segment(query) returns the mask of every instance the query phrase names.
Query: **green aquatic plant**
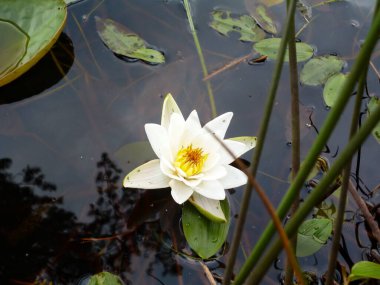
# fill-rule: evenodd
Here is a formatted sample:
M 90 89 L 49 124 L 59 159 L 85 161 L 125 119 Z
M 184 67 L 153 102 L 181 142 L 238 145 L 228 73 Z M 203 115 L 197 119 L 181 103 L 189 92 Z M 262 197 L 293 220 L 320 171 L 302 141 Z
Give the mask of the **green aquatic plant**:
M 27 71 L 39 61 L 50 49 L 57 40 L 61 33 L 65 24 L 67 16 L 67 9 L 64 0 L 48 0 L 44 1 L 36 0 L 2 0 L 0 7 L 0 20 L 8 22 L 18 27 L 22 34 L 26 35 L 28 39 L 27 44 L 21 35 L 21 39 L 17 40 L 17 46 L 22 46 L 12 50 L 10 58 L 14 58 L 14 66 L 6 72 L 0 73 L 0 86 L 7 84 L 20 76 Z M 15 40 L 15 33 L 8 33 L 2 34 L 3 40 L 10 45 L 10 39 Z M 1 61 L 0 71 L 4 69 L 3 64 L 10 65 L 5 61 Z M 24 52 L 19 49 L 27 48 Z M 22 53 L 21 57 L 16 55 Z M 1 50 L 2 53 L 7 51 Z
M 161 64 L 165 62 L 165 58 L 163 54 L 159 51 L 155 49 L 149 48 L 148 45 L 142 38 L 128 30 L 127 28 L 120 24 L 110 19 L 105 19 L 95 16 L 96 25 L 97 31 L 100 37 L 106 46 L 114 52 L 115 54 L 125 56 L 132 59 L 139 59 L 152 64 Z

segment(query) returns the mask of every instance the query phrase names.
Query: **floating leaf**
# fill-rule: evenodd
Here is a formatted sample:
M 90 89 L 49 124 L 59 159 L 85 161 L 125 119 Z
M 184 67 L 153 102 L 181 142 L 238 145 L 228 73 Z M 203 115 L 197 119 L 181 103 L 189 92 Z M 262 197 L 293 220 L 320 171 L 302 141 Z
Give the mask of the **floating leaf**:
M 7 21 L 0 21 L 0 32 L 2 39 L 0 42 L 0 78 L 3 73 L 8 73 L 16 67 L 25 54 L 27 49 L 27 46 L 29 39 L 28 35 L 23 32 L 19 27 L 12 23 Z
M 107 47 L 113 51 L 116 54 L 128 57 L 134 59 L 139 59 L 153 64 L 157 64 L 164 63 L 165 61 L 164 55 L 160 52 L 154 49 L 148 48 L 144 40 L 137 35 L 130 32 L 127 28 L 120 24 L 110 19 L 104 19 L 96 16 L 95 18 L 97 31 L 100 37 Z
M 362 279 L 366 279 L 370 278 L 375 279 L 380 279 L 380 264 L 375 263 L 368 261 L 361 261 L 354 264 L 351 270 L 351 273 L 348 278 L 350 282 L 351 281 Z
M 259 5 L 252 12 L 251 10 L 251 15 L 256 21 L 261 28 L 267 32 L 273 34 L 277 34 L 277 29 L 275 24 L 274 23 L 265 6 Z
M 370 116 L 373 111 L 374 113 L 375 108 L 376 108 L 380 105 L 380 101 L 378 97 L 373 96 L 368 103 L 367 107 L 368 112 L 368 116 Z M 372 132 L 373 135 L 378 142 L 379 144 L 380 142 L 380 121 L 375 127 Z
M 331 76 L 335 74 L 340 72 L 346 62 L 336 56 L 321 56 L 319 57 L 315 57 L 305 64 L 300 74 L 300 79 L 301 83 L 308 85 L 315 86 L 324 84 Z
M 254 49 L 258 52 L 263 55 L 265 55 L 272 59 L 276 59 L 281 41 L 281 38 L 268 38 L 263 40 L 262 40 L 254 44 Z M 307 60 L 313 56 L 313 52 L 314 52 L 313 48 L 309 45 L 305 43 L 301 42 L 297 42 L 296 44 L 297 54 L 297 62 L 299 62 Z M 287 49 L 285 57 L 285 61 L 289 61 L 288 53 Z
M 121 166 L 129 165 L 129 167 L 140 165 L 146 162 L 155 158 L 156 157 L 149 142 L 147 141 L 141 141 L 137 142 L 126 144 L 119 148 L 114 154 L 117 161 Z
M 338 97 L 340 91 L 346 80 L 347 76 L 347 75 L 340 73 L 338 73 L 329 78 L 326 83 L 324 87 L 323 94 L 323 96 L 326 106 L 331 107 L 334 105 Z
M 303 222 L 298 230 L 297 241 L 296 256 L 303 257 L 311 255 L 318 251 L 327 241 L 332 232 L 332 221 L 329 219 L 311 219 Z
M 119 277 L 108 272 L 101 272 L 92 276 L 91 277 L 88 283 L 88 285 L 124 285 L 124 284 Z
M 211 27 L 220 33 L 226 36 L 232 31 L 237 32 L 241 34 L 240 40 L 245 41 L 255 42 L 260 40 L 265 37 L 265 32 L 259 28 L 255 20 L 251 16 L 247 15 L 243 15 L 238 18 L 231 18 L 231 11 L 224 11 L 218 10 L 211 13 L 213 20 L 210 24 Z
M 225 241 L 226 239 L 230 223 L 230 212 L 228 200 L 226 199 L 220 202 L 223 211 L 227 221 L 224 223 L 217 223 L 212 221 L 204 216 L 190 203 L 185 203 L 182 213 L 182 225 L 185 237 L 189 245 L 201 258 L 206 259 L 217 253 Z
M 66 5 L 63 0 L 48 0 L 44 1 L 38 0 L 2 0 L 0 7 L 0 19 L 14 23 L 29 36 L 29 41 L 26 53 L 15 68 L 0 78 L 0 87 L 17 78 L 28 70 L 34 65 L 47 53 L 58 38 L 64 26 L 67 15 Z M 2 41 L 4 39 L 2 33 Z

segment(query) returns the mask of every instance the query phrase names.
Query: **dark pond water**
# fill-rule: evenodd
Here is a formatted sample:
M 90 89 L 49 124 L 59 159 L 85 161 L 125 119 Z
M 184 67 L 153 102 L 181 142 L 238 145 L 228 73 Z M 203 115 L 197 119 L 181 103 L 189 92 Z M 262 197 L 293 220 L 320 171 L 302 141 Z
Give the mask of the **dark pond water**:
M 180 230 L 180 208 L 172 202 L 168 190 L 146 192 L 139 190 L 123 191 L 121 183 L 125 174 L 154 155 L 143 146 L 146 138 L 143 126 L 148 122 L 159 122 L 164 93 L 172 92 L 185 115 L 196 108 L 205 123 L 211 118 L 211 110 L 201 68 L 183 6 L 180 1 L 126 0 L 99 1 L 87 0 L 69 7 L 67 25 L 52 52 L 20 79 L 0 89 L 0 284 L 31 284 L 36 280 L 50 280 L 55 284 L 85 284 L 89 275 L 105 270 L 118 274 L 128 284 L 208 284 L 203 267 L 191 258 L 191 250 L 187 247 Z M 218 114 L 232 110 L 235 114 L 226 137 L 257 134 L 274 66 L 273 61 L 253 65 L 243 62 L 223 72 L 211 79 Z M 316 47 L 316 55 L 337 54 L 349 61 L 343 72 L 348 71 L 369 27 L 374 0 L 349 0 L 313 9 L 313 20 L 297 38 Z M 290 167 L 288 64 L 285 65 L 258 177 L 275 206 L 288 186 L 287 179 Z M 194 19 L 209 71 L 213 71 L 252 51 L 252 44 L 240 42 L 237 35 L 221 36 L 209 27 L 210 13 L 215 7 L 229 9 L 238 14 L 246 13 L 244 1 L 191 1 Z M 101 41 L 96 32 L 94 15 L 110 18 L 124 25 L 164 52 L 167 60 L 163 65 L 153 66 L 138 62 L 127 62 L 115 56 Z M 346 242 L 338 259 L 346 266 L 367 258 L 372 246 L 354 204 L 350 201 L 343 235 Z M 302 134 L 302 158 L 318 133 L 311 124 L 318 129 L 329 111 L 324 106 L 321 87 L 301 86 Z M 363 197 L 380 182 L 380 147 L 371 136 L 361 148 L 359 168 L 354 161 L 353 177 L 360 182 Z M 269 218 L 259 199 L 253 195 L 236 267 L 243 263 Z M 332 162 L 346 142 L 350 119 L 349 110 L 344 115 L 328 145 L 330 152 L 323 154 Z M 300 259 L 303 268 L 321 276 L 326 270 L 330 242 L 314 256 Z M 223 273 L 231 237 L 231 230 L 226 246 L 216 257 L 205 263 L 218 281 Z M 281 258 L 264 279 L 263 284 L 278 284 L 284 263 Z M 371 68 L 368 75 L 368 94 L 379 96 L 379 81 Z M 231 191 L 230 199 L 233 217 L 237 215 L 243 188 Z M 285 16 L 284 6 L 270 8 L 280 28 Z M 296 31 L 306 23 L 299 12 L 296 18 Z M 374 66 L 380 66 L 378 50 L 373 57 Z M 250 153 L 244 157 L 250 159 Z

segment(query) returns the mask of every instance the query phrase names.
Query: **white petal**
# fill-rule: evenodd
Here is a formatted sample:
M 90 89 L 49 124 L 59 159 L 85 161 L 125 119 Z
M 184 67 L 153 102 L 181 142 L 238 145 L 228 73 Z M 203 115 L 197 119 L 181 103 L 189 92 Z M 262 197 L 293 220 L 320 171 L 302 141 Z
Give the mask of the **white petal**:
M 222 184 L 217 180 L 213 180 L 211 181 L 204 181 L 196 187 L 195 186 L 194 190 L 201 195 L 211 199 L 218 200 L 224 200 L 225 198 L 225 191 Z
M 186 179 L 182 177 L 181 178 L 181 179 L 183 182 L 184 183 L 188 186 L 192 188 L 194 188 L 199 185 L 202 181 L 202 179 Z
M 160 167 L 160 163 L 159 159 L 155 159 L 148 162 L 138 167 L 131 172 L 124 178 L 123 183 L 123 187 L 135 188 L 150 189 L 161 188 L 165 188 L 169 186 L 169 180 L 170 180 L 167 176 L 163 174 Z
M 221 154 L 221 163 L 225 164 L 229 164 L 246 152 L 252 148 L 254 148 L 241 142 L 227 139 L 223 141 L 223 146 L 219 150 Z M 235 155 L 233 156 L 228 152 L 226 148 L 227 148 Z
M 174 158 L 181 147 L 181 141 L 182 135 L 185 129 L 185 121 L 181 114 L 173 113 L 171 117 L 169 126 L 168 131 L 168 136 L 169 136 L 171 151 Z
M 176 180 L 171 180 L 169 183 L 169 184 L 171 188 L 171 194 L 176 203 L 181 204 L 188 200 L 193 193 L 193 189 L 180 181 Z
M 197 128 L 201 128 L 201 126 L 199 118 L 196 110 L 193 110 L 190 114 L 186 120 L 186 127 L 191 126 L 193 126 Z
M 241 186 L 242 185 L 246 184 L 248 179 L 245 173 L 238 169 L 232 166 L 228 165 L 226 166 L 227 174 L 227 175 L 220 179 L 219 180 L 222 184 L 225 189 L 229 189 Z
M 221 156 L 217 153 L 211 152 L 213 153 L 208 153 L 208 156 L 203 166 L 202 171 L 206 172 L 212 168 L 219 163 L 220 159 Z
M 220 201 L 218 200 L 209 199 L 195 192 L 194 192 L 190 199 L 189 200 L 198 210 L 198 211 L 211 220 L 217 222 L 226 222 L 226 218 L 222 210 L 220 203 Z
M 162 155 L 169 156 L 169 146 L 170 148 L 168 135 L 166 129 L 160 125 L 156 124 L 146 124 L 145 126 L 145 130 L 149 141 L 151 145 L 153 150 L 159 159 Z
M 227 175 L 227 171 L 225 167 L 226 166 L 222 166 L 218 165 L 219 166 L 214 167 L 208 171 L 207 172 L 203 172 L 204 176 L 203 175 L 202 180 L 208 181 L 211 180 L 217 180 Z
M 168 93 L 165 98 L 163 105 L 162 115 L 161 120 L 161 124 L 164 128 L 168 129 L 168 128 L 170 121 L 171 116 L 173 113 L 177 113 L 178 114 L 183 118 L 182 114 L 177 104 L 174 99 L 170 93 Z
M 204 127 L 204 129 L 211 133 L 216 135 L 219 139 L 223 139 L 226 133 L 228 127 L 232 118 L 233 114 L 232 112 L 227 112 L 217 117 L 211 121 L 207 123 Z
M 199 134 L 204 132 L 199 121 L 199 119 L 196 111 L 195 110 L 191 112 L 185 123 L 184 129 L 180 143 L 180 146 L 186 147 L 192 143 L 194 137 L 198 136 Z
M 171 178 L 175 178 L 176 176 L 176 172 L 174 167 L 163 158 L 161 159 L 160 160 L 160 164 L 161 172 L 167 176 Z
M 203 129 L 202 128 L 202 132 L 200 132 L 195 136 L 191 139 L 191 143 L 196 147 L 201 148 L 205 153 L 209 154 L 213 153 L 217 153 L 220 147 L 221 147 L 220 143 L 216 137 L 212 134 L 207 132 Z

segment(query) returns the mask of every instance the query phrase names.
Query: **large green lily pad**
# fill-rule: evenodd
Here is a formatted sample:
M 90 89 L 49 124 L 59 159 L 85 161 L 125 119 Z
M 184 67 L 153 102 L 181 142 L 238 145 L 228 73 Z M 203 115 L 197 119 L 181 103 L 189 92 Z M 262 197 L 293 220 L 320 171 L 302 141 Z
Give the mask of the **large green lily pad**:
M 279 47 L 281 42 L 281 38 L 268 38 L 260 41 L 255 44 L 254 43 L 254 48 L 259 54 L 267 56 L 271 59 L 276 59 L 278 54 Z M 297 62 L 300 62 L 305 61 L 312 57 L 314 52 L 313 48 L 308 44 L 306 43 L 301 42 L 297 42 L 296 44 L 297 54 L 296 53 Z M 284 60 L 289 61 L 288 51 L 287 49 Z
M 29 39 L 28 35 L 23 32 L 18 26 L 10 22 L 0 20 L 0 35 L 2 36 L 2 40 L 0 42 L 0 78 L 4 74 L 8 73 L 15 68 L 26 53 L 27 46 Z
M 62 0 L 1 0 L 0 11 L 0 19 L 8 21 L 17 25 L 23 32 L 29 36 L 29 41 L 26 52 L 15 68 L 0 76 L 0 87 L 15 79 L 28 70 L 42 58 L 47 53 L 58 38 L 64 26 L 67 15 L 66 3 Z

